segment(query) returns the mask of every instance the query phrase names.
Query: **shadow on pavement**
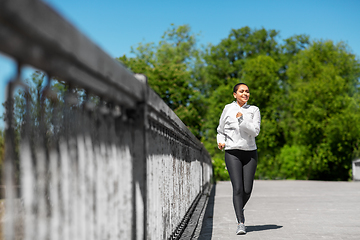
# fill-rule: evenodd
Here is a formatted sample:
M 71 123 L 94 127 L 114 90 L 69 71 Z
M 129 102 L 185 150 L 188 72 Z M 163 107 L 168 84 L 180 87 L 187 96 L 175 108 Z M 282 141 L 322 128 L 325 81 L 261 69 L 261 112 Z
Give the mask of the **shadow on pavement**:
M 213 220 L 214 208 L 214 204 L 216 188 L 216 184 L 214 184 L 211 190 L 210 195 L 206 209 L 203 220 L 202 225 L 200 236 L 198 239 L 200 240 L 205 239 L 211 239 L 213 227 Z
M 270 225 L 260 225 L 250 226 L 246 226 L 246 231 L 249 232 L 261 231 L 268 230 L 278 229 L 284 227 L 282 226 L 274 225 L 268 224 Z

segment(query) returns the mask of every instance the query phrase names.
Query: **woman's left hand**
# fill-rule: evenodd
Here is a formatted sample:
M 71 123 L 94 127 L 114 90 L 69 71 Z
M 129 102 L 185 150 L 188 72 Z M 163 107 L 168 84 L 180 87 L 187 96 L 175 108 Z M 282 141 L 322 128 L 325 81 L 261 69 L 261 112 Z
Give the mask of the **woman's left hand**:
M 236 115 L 236 118 L 238 118 L 242 116 L 243 114 L 240 112 L 239 111 Z

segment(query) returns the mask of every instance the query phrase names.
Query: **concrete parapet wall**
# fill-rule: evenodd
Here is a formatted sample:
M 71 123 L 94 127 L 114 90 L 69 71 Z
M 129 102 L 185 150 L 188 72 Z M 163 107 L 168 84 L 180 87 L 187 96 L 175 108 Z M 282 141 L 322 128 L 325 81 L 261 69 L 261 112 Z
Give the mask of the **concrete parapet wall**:
M 149 232 L 148 239 L 168 239 L 176 229 L 189 208 L 197 196 L 210 182 L 212 174 L 212 169 L 211 160 L 207 152 L 204 148 L 176 116 L 152 91 L 149 98 L 149 128 L 147 132 L 148 149 L 147 162 L 147 192 L 149 200 L 147 207 L 148 228 Z
M 2 0 L 0 4 L 0 51 L 14 59 L 18 64 L 18 74 L 9 79 L 7 98 L 8 103 L 4 169 L 6 194 L 5 211 L 3 218 L 4 239 L 22 238 L 27 239 L 163 239 L 176 238 L 177 231 L 189 209 L 205 187 L 209 185 L 212 175 L 212 166 L 209 154 L 175 114 L 147 84 L 105 53 L 42 1 L 34 0 Z M 15 152 L 15 134 L 12 98 L 17 87 L 25 88 L 21 73 L 24 63 L 46 72 L 49 77 L 56 76 L 73 88 L 81 89 L 102 100 L 94 106 L 87 100 L 72 102 L 75 95 L 70 89 L 63 104 L 53 102 L 49 117 L 53 120 L 45 124 L 42 118 L 36 120 L 28 114 L 23 116 L 19 153 Z M 20 184 L 20 202 L 14 188 L 16 184 Z M 42 98 L 53 101 L 45 90 Z M 32 110 L 33 104 L 29 100 L 26 105 Z M 47 112 L 43 105 L 41 111 Z M 18 176 L 17 167 L 21 170 Z

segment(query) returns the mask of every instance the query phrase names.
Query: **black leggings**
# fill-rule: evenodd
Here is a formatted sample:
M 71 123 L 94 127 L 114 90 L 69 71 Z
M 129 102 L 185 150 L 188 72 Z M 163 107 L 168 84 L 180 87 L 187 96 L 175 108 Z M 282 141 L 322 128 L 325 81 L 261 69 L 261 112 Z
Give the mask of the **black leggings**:
M 238 223 L 244 222 L 244 218 L 243 209 L 250 197 L 252 191 L 255 172 L 256 172 L 257 162 L 258 157 L 257 154 L 257 150 L 250 151 L 236 150 L 225 150 L 225 161 L 227 169 L 228 170 L 233 189 L 233 203 L 235 211 L 236 216 Z

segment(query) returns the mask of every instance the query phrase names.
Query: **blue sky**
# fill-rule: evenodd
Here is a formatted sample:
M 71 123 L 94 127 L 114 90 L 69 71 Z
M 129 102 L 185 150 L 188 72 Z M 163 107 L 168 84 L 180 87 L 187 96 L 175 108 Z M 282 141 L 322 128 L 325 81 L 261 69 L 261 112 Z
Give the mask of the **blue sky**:
M 356 0 L 256 0 L 215 0 L 154 0 L 150 1 L 138 0 L 43 0 L 51 6 L 112 57 L 119 57 L 125 54 L 129 56 L 131 47 L 141 42 L 158 42 L 163 33 L 169 28 L 171 23 L 177 26 L 185 24 L 189 25 L 194 33 L 200 33 L 199 44 L 207 45 L 209 43 L 215 45 L 228 36 L 230 30 L 248 26 L 253 29 L 259 29 L 263 27 L 268 30 L 273 29 L 280 32 L 280 39 L 284 39 L 296 34 L 308 34 L 312 40 L 332 40 L 336 42 L 343 41 L 348 44 L 353 53 L 360 59 L 360 1 Z M 0 55 L 0 103 L 4 102 L 6 83 L 15 71 L 13 61 Z M 0 129 L 5 125 L 0 120 Z M 4 108 L 0 106 L 1 116 Z

